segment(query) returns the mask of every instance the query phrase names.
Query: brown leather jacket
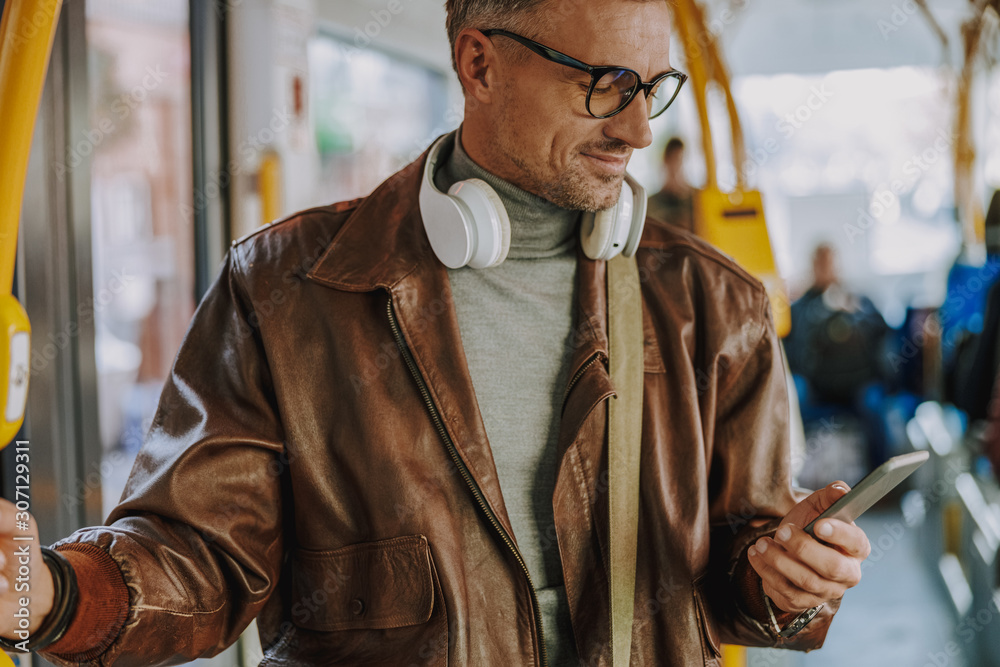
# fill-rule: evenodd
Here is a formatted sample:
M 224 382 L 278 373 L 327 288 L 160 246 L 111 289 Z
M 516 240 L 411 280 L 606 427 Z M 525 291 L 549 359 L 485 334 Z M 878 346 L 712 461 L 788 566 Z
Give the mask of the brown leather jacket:
M 120 567 L 130 597 L 127 618 L 95 665 L 169 664 L 218 653 L 257 616 L 267 665 L 544 665 L 531 583 L 518 553 L 466 365 L 445 269 L 431 253 L 418 210 L 422 157 L 366 198 L 300 213 L 234 243 L 225 266 L 194 317 L 121 502 L 104 527 L 83 529 L 60 544 L 94 544 Z M 759 283 L 717 251 L 685 232 L 649 221 L 638 256 L 645 316 L 645 379 L 639 542 L 632 657 L 634 665 L 717 665 L 720 642 L 812 648 L 821 645 L 837 603 L 832 603 L 795 638 L 781 641 L 762 620 L 759 580 L 746 563 L 745 548 L 791 508 L 786 386 L 767 299 Z M 614 392 L 606 369 L 605 264 L 580 257 L 572 379 L 565 391 L 559 443 L 561 460 L 553 499 L 556 527 L 550 548 L 559 548 L 579 653 L 587 665 L 608 664 L 606 404 Z

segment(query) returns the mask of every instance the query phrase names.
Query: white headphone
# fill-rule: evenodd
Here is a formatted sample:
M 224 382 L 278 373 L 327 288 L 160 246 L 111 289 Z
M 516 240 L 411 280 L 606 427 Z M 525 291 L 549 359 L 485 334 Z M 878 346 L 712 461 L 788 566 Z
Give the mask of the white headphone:
M 425 166 L 423 180 L 419 195 L 419 204 L 426 232 L 435 255 L 447 267 L 456 269 L 467 265 L 478 269 L 496 266 L 506 259 L 509 250 L 511 233 L 509 218 L 500 198 L 490 185 L 480 179 L 470 179 L 457 182 L 445 194 L 436 185 L 433 178 L 441 151 L 455 134 L 440 137 L 430 148 Z M 596 213 L 583 213 L 580 230 L 582 247 L 587 257 L 596 260 L 607 260 L 620 253 L 629 258 L 636 253 L 644 224 L 647 204 L 645 189 L 626 172 L 620 198 L 612 208 Z

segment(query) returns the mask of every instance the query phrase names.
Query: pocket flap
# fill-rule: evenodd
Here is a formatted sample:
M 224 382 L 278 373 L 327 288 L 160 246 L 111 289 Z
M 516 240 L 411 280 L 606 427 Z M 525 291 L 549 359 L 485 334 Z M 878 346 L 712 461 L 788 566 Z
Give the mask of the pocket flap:
M 434 603 L 434 587 L 431 558 L 427 539 L 421 534 L 352 545 L 331 551 L 295 550 L 292 565 L 293 621 L 303 628 L 320 631 L 334 631 L 356 629 L 388 629 L 424 623 L 430 619 Z

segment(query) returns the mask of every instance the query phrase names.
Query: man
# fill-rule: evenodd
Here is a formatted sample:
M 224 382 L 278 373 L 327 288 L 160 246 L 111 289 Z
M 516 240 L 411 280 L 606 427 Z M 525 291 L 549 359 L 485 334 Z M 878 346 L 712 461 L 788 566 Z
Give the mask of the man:
M 688 182 L 684 172 L 685 143 L 679 137 L 671 137 L 666 144 L 663 155 L 664 181 L 662 189 L 649 197 L 648 208 L 648 216 L 659 221 L 675 225 L 692 232 L 696 231 L 694 227 L 694 189 Z
M 256 616 L 268 665 L 463 665 L 608 664 L 608 648 L 606 411 L 614 389 L 609 380 L 603 262 L 583 258 L 574 239 L 580 211 L 607 208 L 617 201 L 630 152 L 650 144 L 649 109 L 634 87 L 622 90 L 621 111 L 600 120 L 587 111 L 592 77 L 531 52 L 525 37 L 590 63 L 627 65 L 646 81 L 669 71 L 667 3 L 629 0 L 518 2 L 452 0 L 447 4 L 449 35 L 467 102 L 465 123 L 436 179 L 442 187 L 457 178 L 479 177 L 493 185 L 511 216 L 510 258 L 494 269 L 446 269 L 432 254 L 418 207 L 423 157 L 363 199 L 304 212 L 235 243 L 219 278 L 199 308 L 164 391 L 159 411 L 121 502 L 105 527 L 86 528 L 56 545 L 78 574 L 80 603 L 65 636 L 45 654 L 58 663 L 157 664 L 214 654 L 230 644 Z M 834 521 L 820 523 L 827 547 L 798 528 L 844 491 L 830 486 L 796 506 L 788 482 L 787 407 L 777 345 L 761 286 L 713 250 L 688 235 L 650 226 L 637 258 L 642 271 L 646 337 L 640 517 L 633 664 L 700 665 L 717 661 L 720 640 L 805 648 L 819 646 L 844 590 L 858 582 L 869 543 L 856 527 Z M 817 616 L 790 640 L 777 634 L 791 619 L 822 604 Z
M 790 368 L 795 377 L 803 418 L 808 421 L 828 416 L 831 406 L 840 406 L 856 414 L 863 423 L 868 446 L 870 468 L 876 467 L 888 458 L 887 444 L 882 425 L 881 408 L 886 391 L 882 370 L 883 339 L 890 329 L 876 307 L 867 297 L 849 291 L 840 281 L 835 247 L 823 242 L 815 248 L 813 255 L 813 283 L 803 296 L 791 305 L 792 329 L 785 341 Z
M 840 281 L 836 263 L 836 249 L 823 242 L 813 252 L 813 284 L 791 307 L 793 324 L 786 346 L 792 371 L 803 375 L 811 384 L 819 400 L 850 405 L 858 392 L 870 383 L 878 381 L 882 340 L 889 327 L 871 300 L 846 289 Z

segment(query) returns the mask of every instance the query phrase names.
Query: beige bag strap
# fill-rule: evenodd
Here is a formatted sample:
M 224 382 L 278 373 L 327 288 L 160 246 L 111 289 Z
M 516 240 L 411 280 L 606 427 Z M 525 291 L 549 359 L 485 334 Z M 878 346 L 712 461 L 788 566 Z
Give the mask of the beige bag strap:
M 609 566 L 612 667 L 628 667 L 630 659 L 634 606 L 639 500 L 639 472 L 644 368 L 643 363 L 643 348 L 644 342 L 641 295 L 636 260 L 619 255 L 607 262 L 607 292 L 609 320 L 609 371 L 617 397 L 609 402 Z

